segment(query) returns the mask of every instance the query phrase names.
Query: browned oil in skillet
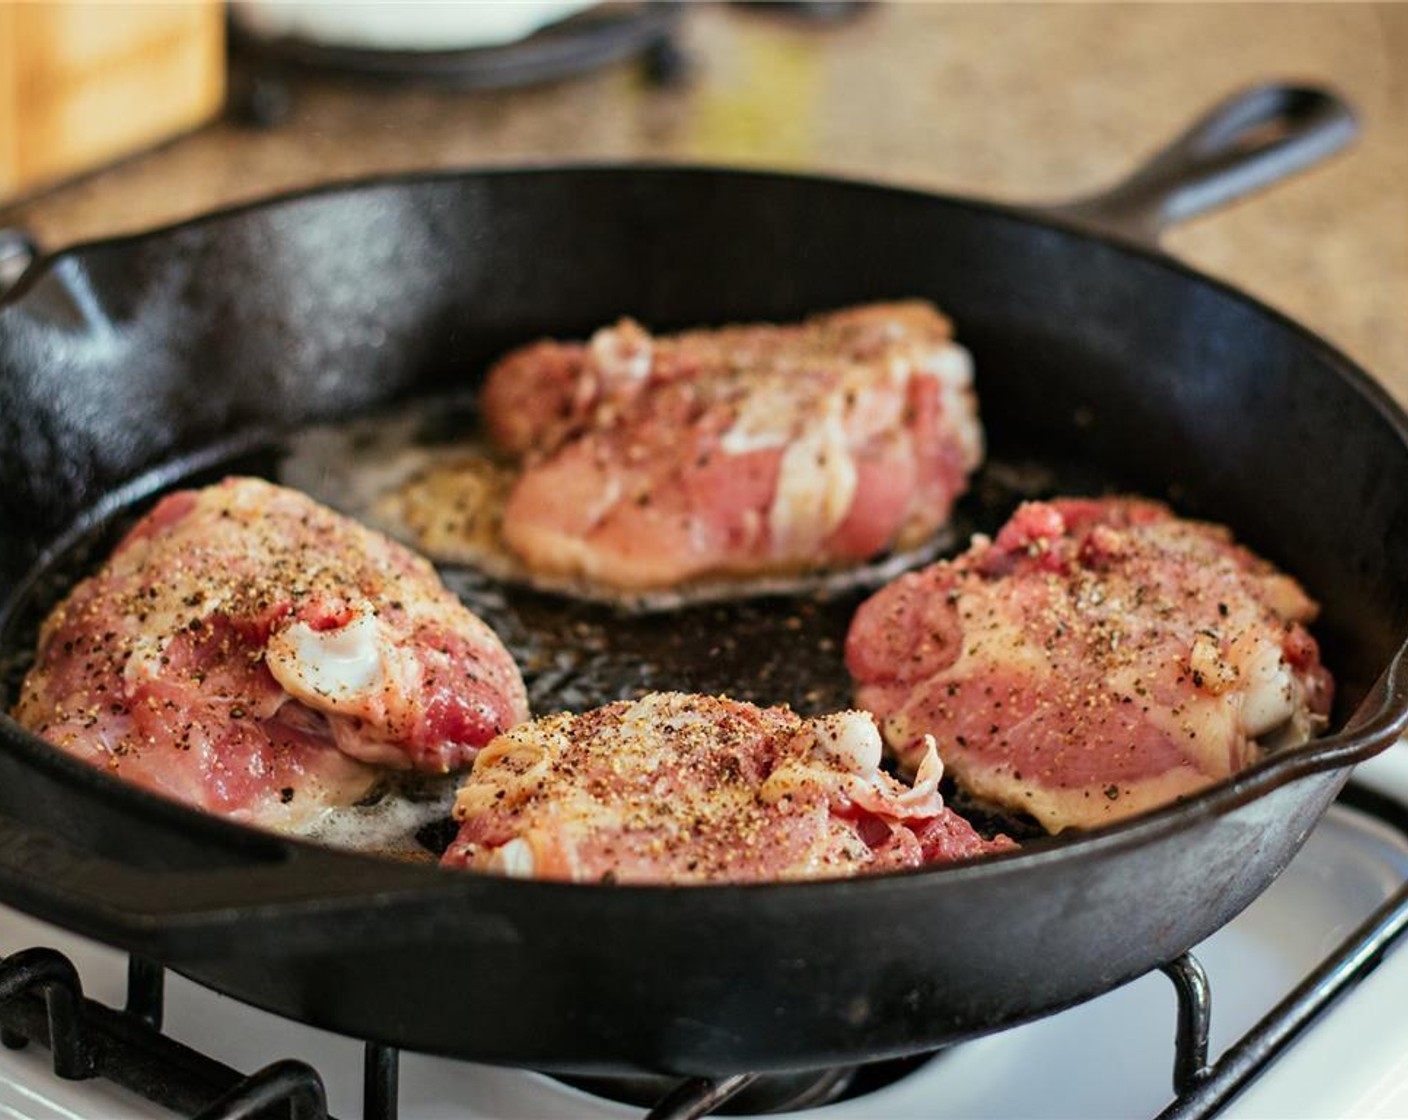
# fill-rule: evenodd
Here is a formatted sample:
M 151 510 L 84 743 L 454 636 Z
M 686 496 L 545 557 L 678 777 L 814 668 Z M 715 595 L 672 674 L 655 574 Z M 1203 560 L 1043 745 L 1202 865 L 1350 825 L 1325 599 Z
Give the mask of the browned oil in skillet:
M 842 650 L 850 619 L 869 589 L 702 604 L 642 615 L 502 583 L 467 568 L 439 567 L 446 584 L 500 635 L 522 670 L 534 714 L 581 710 L 662 688 L 720 694 L 765 705 L 785 703 L 804 715 L 849 707 L 852 695 Z M 8 710 L 31 660 L 41 620 L 77 580 L 97 568 L 125 530 L 167 489 L 204 485 L 236 472 L 286 482 L 284 466 L 297 455 L 305 433 L 293 432 L 280 441 L 189 471 L 162 472 L 161 483 L 75 536 L 45 564 L 18 601 L 8 605 L 0 638 L 0 680 Z M 1098 483 L 1033 463 L 989 459 L 955 514 L 955 539 L 962 548 L 974 531 L 992 532 L 1022 499 L 1051 494 L 1059 483 L 1065 492 L 1100 490 Z M 421 807 L 407 814 L 403 797 L 392 791 L 377 811 L 354 810 L 367 816 L 366 827 L 336 828 L 326 838 L 405 857 L 416 849 L 385 839 L 395 829 L 417 831 L 420 852 L 438 854 L 453 836 L 446 787 L 412 790 Z M 343 449 L 349 460 L 367 454 L 382 420 L 392 438 L 430 446 L 474 430 L 472 405 L 432 400 L 376 419 L 350 421 Z M 1037 834 L 1030 822 L 987 814 L 954 798 L 985 832 L 1002 829 L 1017 837 Z M 337 486 L 309 485 L 306 475 L 297 480 L 319 500 L 335 499 Z M 330 429 L 323 427 L 310 434 L 325 440 Z

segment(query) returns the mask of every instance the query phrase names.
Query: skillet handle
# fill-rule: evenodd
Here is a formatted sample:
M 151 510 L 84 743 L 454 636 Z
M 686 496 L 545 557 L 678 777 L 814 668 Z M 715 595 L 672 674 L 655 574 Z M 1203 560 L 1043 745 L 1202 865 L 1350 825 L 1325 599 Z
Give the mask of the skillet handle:
M 1166 228 L 1226 204 L 1320 163 L 1352 142 L 1359 133 L 1359 124 L 1350 106 L 1327 88 L 1273 83 L 1246 89 L 1218 104 L 1122 182 L 1100 193 L 1044 209 L 1045 213 L 1099 233 L 1147 245 L 1155 244 Z
M 447 877 L 430 868 L 412 867 L 398 861 L 362 857 L 235 824 L 122 783 L 20 731 L 10 718 L 0 713 L 0 899 L 36 917 L 147 956 L 164 959 L 179 949 L 186 954 L 240 950 L 255 935 L 289 925 L 294 914 L 340 907 L 366 909 L 369 898 L 436 887 Z M 231 922 L 232 913 L 246 913 L 250 921 Z

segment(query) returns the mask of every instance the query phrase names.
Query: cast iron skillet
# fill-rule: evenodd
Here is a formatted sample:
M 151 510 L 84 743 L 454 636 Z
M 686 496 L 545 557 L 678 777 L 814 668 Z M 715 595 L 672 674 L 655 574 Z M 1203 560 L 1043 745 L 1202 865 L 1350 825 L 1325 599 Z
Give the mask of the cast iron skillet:
M 1288 863 L 1356 762 L 1390 745 L 1408 722 L 1408 576 L 1408 419 L 1347 359 L 1273 311 L 1136 243 L 1169 222 L 1241 194 L 1341 146 L 1355 131 L 1348 110 L 1323 91 L 1267 86 L 1220 106 L 1121 188 L 1053 215 L 853 182 L 708 169 L 592 167 L 395 178 L 284 198 L 148 234 L 64 251 L 35 265 L 0 312 L 0 589 L 15 603 L 38 591 L 25 577 L 71 526 L 135 499 L 266 430 L 362 411 L 455 386 L 506 347 L 545 333 L 573 336 L 627 311 L 656 328 L 789 316 L 876 298 L 925 295 L 952 313 L 976 358 L 985 420 L 998 458 L 1086 463 L 1110 483 L 1173 496 L 1185 510 L 1216 517 L 1300 577 L 1325 605 L 1320 636 L 1342 691 L 1335 733 L 1172 807 L 1086 836 L 952 868 L 839 882 L 679 889 L 516 882 L 334 853 L 205 817 L 120 784 L 0 720 L 0 901 L 165 963 L 225 993 L 326 1028 L 403 1047 L 552 1070 L 711 1074 L 817 1066 L 912 1053 L 1062 1009 L 1168 961 L 1240 912 Z

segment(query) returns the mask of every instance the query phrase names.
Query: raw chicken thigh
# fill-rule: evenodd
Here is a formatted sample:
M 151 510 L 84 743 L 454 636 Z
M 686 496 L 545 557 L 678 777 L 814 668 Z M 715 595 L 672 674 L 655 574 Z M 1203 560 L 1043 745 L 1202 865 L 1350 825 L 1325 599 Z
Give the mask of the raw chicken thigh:
M 1294 580 L 1240 546 L 1220 526 L 1181 519 L 1161 504 L 1130 498 L 1025 503 L 992 541 L 978 536 L 967 553 L 900 578 L 864 603 L 851 624 L 846 651 L 859 705 L 878 716 L 887 744 L 909 770 L 921 765 L 932 735 L 958 783 L 976 796 L 1035 816 L 1049 831 L 1099 825 L 1168 802 L 1227 777 L 1257 760 L 1263 746 L 1301 743 L 1326 724 L 1333 685 L 1306 627 L 1318 608 Z
M 967 353 L 952 340 L 950 324 L 930 304 L 915 302 L 869 305 L 815 317 L 799 325 L 734 327 L 655 337 L 628 319 L 597 332 L 587 344 L 540 342 L 509 355 L 492 370 L 480 400 L 484 419 L 499 450 L 522 460 L 501 518 L 507 546 L 533 571 L 629 590 L 668 588 L 705 577 L 791 573 L 855 565 L 887 550 L 914 547 L 943 526 L 983 452 Z
M 486 746 L 457 797 L 455 815 L 462 827 L 442 863 L 512 876 L 631 883 L 697 883 L 835 877 L 948 861 L 1015 847 L 1005 836 L 988 842 L 942 803 L 937 787 L 942 766 L 930 745 L 911 788 L 879 769 L 883 747 L 872 717 L 852 710 L 805 721 L 785 707 L 762 708 L 718 697 L 676 693 L 654 693 L 577 715 L 561 714 L 521 725 Z
M 296 828 L 331 806 L 354 802 L 368 792 L 384 768 L 440 773 L 467 766 L 483 743 L 528 716 L 524 687 L 512 659 L 492 631 L 443 587 L 430 565 L 412 552 L 293 491 L 250 478 L 232 478 L 215 487 L 169 494 L 129 532 L 100 571 L 79 584 L 43 625 L 36 662 L 26 678 L 13 716 L 24 726 L 70 753 L 138 784 L 208 810 L 269 827 Z

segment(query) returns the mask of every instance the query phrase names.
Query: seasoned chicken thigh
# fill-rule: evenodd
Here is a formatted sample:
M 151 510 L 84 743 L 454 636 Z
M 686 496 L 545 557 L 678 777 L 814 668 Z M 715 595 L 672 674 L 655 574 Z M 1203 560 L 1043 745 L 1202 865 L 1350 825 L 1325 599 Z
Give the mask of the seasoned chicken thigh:
M 722 698 L 678 693 L 654 693 L 578 715 L 557 715 L 518 726 L 483 749 L 457 799 L 455 815 L 462 825 L 442 864 L 515 876 L 587 881 L 690 883 L 836 877 L 957 859 L 1015 846 L 1004 837 L 985 842 L 962 818 L 945 808 L 937 790 L 941 767 L 931 746 L 910 788 L 879 769 L 883 745 L 871 716 L 849 711 L 805 721 L 785 707 L 762 708 Z
M 797 572 L 857 564 L 888 549 L 914 547 L 943 525 L 983 452 L 967 353 L 952 340 L 950 324 L 926 302 L 869 305 L 813 318 L 800 325 L 734 327 L 655 337 L 628 319 L 598 332 L 587 345 L 541 342 L 507 356 L 491 372 L 481 398 L 483 417 L 499 449 L 523 461 L 502 513 L 502 538 L 531 570 L 629 590 L 668 588 L 702 577 Z
M 528 715 L 523 684 L 514 663 L 493 632 L 442 586 L 429 564 L 402 547 L 291 490 L 248 478 L 232 478 L 217 486 L 168 495 L 130 531 L 98 574 L 80 583 L 43 625 L 36 663 L 26 677 L 14 715 L 20 723 L 56 745 L 116 775 L 205 809 L 272 827 L 297 827 L 331 805 L 352 803 L 369 791 L 382 767 L 440 773 L 466 766 L 481 745 Z
M 1256 761 L 1264 744 L 1298 744 L 1326 725 L 1333 685 L 1306 628 L 1318 609 L 1296 582 L 1236 544 L 1222 527 L 1178 518 L 1159 503 L 1128 498 L 1025 503 L 992 541 L 979 536 L 961 556 L 901 577 L 862 605 L 849 631 L 846 652 L 859 706 L 877 714 L 888 745 L 909 770 L 920 766 L 932 735 L 960 786 L 986 799 L 1034 815 L 1049 831 L 1099 825 L 1173 800 L 1222 779 Z

